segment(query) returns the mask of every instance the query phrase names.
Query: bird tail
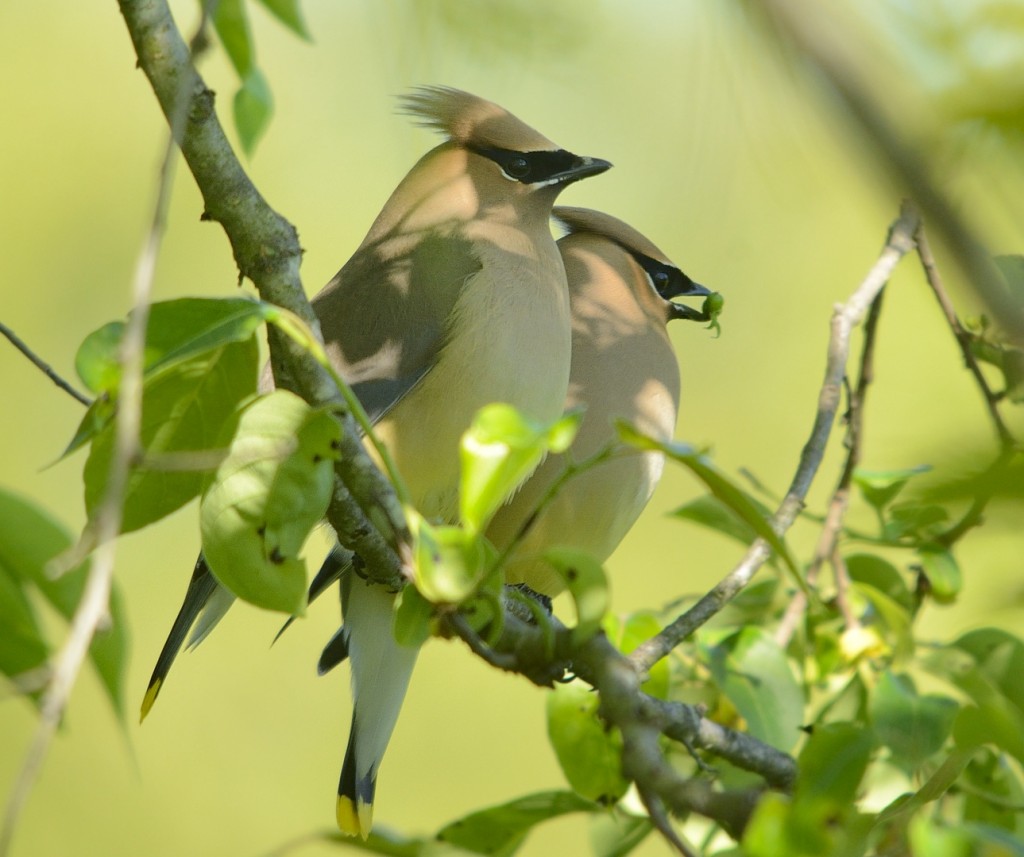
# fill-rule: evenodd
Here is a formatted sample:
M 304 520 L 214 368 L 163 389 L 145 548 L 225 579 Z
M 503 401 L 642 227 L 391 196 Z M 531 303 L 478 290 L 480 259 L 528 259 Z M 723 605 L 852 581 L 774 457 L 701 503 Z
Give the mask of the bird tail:
M 325 558 L 320 569 L 309 586 L 307 597 L 307 606 L 311 604 L 333 583 L 349 572 L 353 566 L 353 554 L 339 545 L 335 546 Z M 274 637 L 273 644 L 277 641 L 295 620 L 296 616 L 290 616 Z
M 201 552 L 197 559 L 184 599 L 155 665 L 141 706 L 140 721 L 144 720 L 155 702 L 172 665 L 192 627 L 196 626 L 188 644 L 190 648 L 198 645 L 226 613 L 234 599 L 233 595 L 218 583 L 210 570 L 204 556 Z
M 345 575 L 342 585 L 345 644 L 351 666 L 354 708 L 348 744 L 339 782 L 336 813 L 339 828 L 348 835 L 358 835 L 365 839 L 370 832 L 375 789 L 380 763 L 395 726 L 419 650 L 399 644 L 393 636 L 392 621 L 395 596 L 382 587 L 369 585 L 355 575 Z

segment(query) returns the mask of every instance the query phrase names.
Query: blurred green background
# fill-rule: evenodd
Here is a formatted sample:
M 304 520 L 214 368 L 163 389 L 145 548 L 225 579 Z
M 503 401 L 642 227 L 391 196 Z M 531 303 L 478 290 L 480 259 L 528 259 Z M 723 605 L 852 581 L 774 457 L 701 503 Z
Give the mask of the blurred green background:
M 312 294 L 348 258 L 396 182 L 436 139 L 395 113 L 395 95 L 420 82 L 453 85 L 495 100 L 568 149 L 612 160 L 614 171 L 565 192 L 561 202 L 605 209 L 646 233 L 693 277 L 727 296 L 721 339 L 695 325 L 673 326 L 685 386 L 678 437 L 712 447 L 716 461 L 731 472 L 746 465 L 778 493 L 784 492 L 813 419 L 833 303 L 845 299 L 873 264 L 902 195 L 876 166 L 860 136 L 796 65 L 780 61 L 738 2 L 550 0 L 305 0 L 312 45 L 295 38 L 254 5 L 258 59 L 272 86 L 277 114 L 248 167 L 260 190 L 301 231 L 306 289 Z M 144 729 L 136 725 L 136 705 L 184 590 L 199 543 L 195 503 L 170 519 L 121 541 L 116 575 L 127 601 L 132 647 L 127 687 L 132 704 L 122 731 L 93 674 L 85 670 L 16 835 L 14 855 L 256 855 L 333 823 L 333 796 L 350 716 L 346 670 L 318 680 L 314 661 L 338 619 L 327 598 L 271 650 L 280 617 L 237 606 L 209 641 L 180 660 Z M 115 4 L 0 3 L 0 317 L 67 378 L 81 338 L 127 311 L 131 272 L 150 214 L 165 128 Z M 918 0 L 834 4 L 888 114 L 929 162 L 958 207 L 978 224 L 995 252 L 1024 252 L 1020 145 L 1024 52 L 1024 4 Z M 473 809 L 564 784 L 545 737 L 543 694 L 523 680 L 496 673 L 457 644 L 433 640 L 422 656 L 378 785 L 377 825 L 423 834 Z M 961 458 L 980 448 L 987 463 L 992 434 L 980 401 L 913 257 L 899 267 L 882 316 L 876 382 L 868 401 L 864 465 L 877 469 Z M 53 466 L 83 410 L 1 341 L 0 370 L 7 398 L 0 426 L 0 483 L 38 501 L 73 529 L 83 524 L 79 455 Z M 646 514 L 610 562 L 616 611 L 653 607 L 705 589 L 730 569 L 740 549 L 665 514 L 701 492 L 687 474 L 670 469 Z M 1018 509 L 1003 508 L 958 550 L 967 585 L 958 605 L 928 609 L 924 631 L 944 638 L 984 622 L 1020 630 L 1024 618 Z M 236 274 L 222 230 L 199 220 L 202 204 L 185 167 L 179 168 L 154 298 L 236 295 Z M 6 799 L 37 723 L 31 706 L 9 697 L 0 706 L 0 788 Z M 586 825 L 570 817 L 539 829 L 522 853 L 586 853 Z M 237 81 L 216 49 L 202 66 L 225 118 Z M 841 449 L 837 435 L 810 501 L 818 510 L 837 479 Z M 962 315 L 980 309 L 945 265 Z M 195 24 L 196 3 L 174 6 L 185 33 Z M 816 534 L 804 525 L 791 536 L 805 554 Z M 301 855 L 335 854 L 336 848 L 314 844 L 295 850 Z M 317 564 L 326 544 L 317 536 L 306 553 Z M 642 853 L 664 853 L 652 840 Z

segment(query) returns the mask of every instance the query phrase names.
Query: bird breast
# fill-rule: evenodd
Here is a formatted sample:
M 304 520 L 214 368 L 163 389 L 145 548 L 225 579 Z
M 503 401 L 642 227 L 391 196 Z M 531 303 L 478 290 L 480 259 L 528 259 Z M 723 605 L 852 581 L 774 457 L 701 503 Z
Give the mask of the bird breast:
M 494 223 L 488 231 L 477 222 L 469 233 L 483 266 L 463 288 L 449 322 L 445 343 L 433 368 L 378 426 L 378 434 L 389 447 L 422 515 L 452 521 L 457 517 L 458 457 L 459 439 L 480 407 L 493 402 L 508 402 L 535 420 L 550 421 L 561 415 L 568 386 L 571 342 L 568 296 L 562 264 L 548 235 L 532 241 L 519 229 Z M 544 245 L 544 238 L 551 244 L 550 252 Z

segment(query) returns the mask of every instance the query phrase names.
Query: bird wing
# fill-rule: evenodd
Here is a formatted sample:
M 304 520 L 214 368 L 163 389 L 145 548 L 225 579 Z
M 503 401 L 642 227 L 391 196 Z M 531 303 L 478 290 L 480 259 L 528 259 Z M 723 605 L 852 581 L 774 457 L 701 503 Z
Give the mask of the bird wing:
M 454 309 L 467 283 L 483 266 L 468 240 L 449 231 L 435 230 L 419 236 L 397 235 L 364 245 L 313 301 L 331 360 L 349 382 L 373 423 L 381 419 L 422 380 L 435 363 L 445 343 Z

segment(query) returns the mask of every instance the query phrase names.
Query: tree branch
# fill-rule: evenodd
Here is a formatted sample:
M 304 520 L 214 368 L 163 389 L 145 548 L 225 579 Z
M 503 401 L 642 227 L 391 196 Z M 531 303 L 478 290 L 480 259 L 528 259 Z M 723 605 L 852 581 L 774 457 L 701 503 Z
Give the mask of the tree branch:
M 919 221 L 916 211 L 905 202 L 899 216 L 890 228 L 888 239 L 878 259 L 862 283 L 844 304 L 837 305 L 832 318 L 824 381 L 819 394 L 817 411 L 809 438 L 802 451 L 795 475 L 772 520 L 773 529 L 781 535 L 791 527 L 803 507 L 804 500 L 821 463 L 839 405 L 850 347 L 850 334 L 887 282 L 898 261 L 914 248 L 914 238 Z M 646 671 L 719 611 L 745 587 L 771 554 L 770 546 L 762 539 L 756 539 L 738 566 L 692 607 L 654 637 L 639 646 L 630 656 L 637 668 Z
M 520 673 L 540 686 L 551 686 L 568 667 L 599 693 L 601 716 L 624 735 L 623 773 L 635 783 L 657 827 L 679 853 L 686 854 L 686 847 L 673 832 L 658 824 L 662 805 L 677 814 L 695 811 L 717 821 L 729 830 L 742 831 L 753 809 L 756 789 L 737 793 L 711 791 L 710 783 L 694 786 L 691 779 L 675 770 L 666 758 L 658 738 L 663 735 L 685 747 L 692 754 L 699 748 L 763 777 L 770 787 L 789 791 L 795 782 L 796 768 L 793 758 L 758 740 L 705 719 L 701 707 L 657 699 L 641 690 L 642 675 L 630 658 L 618 651 L 602 632 L 580 645 L 574 644 L 572 632 L 551 616 L 555 653 L 551 655 L 550 636 L 534 624 L 524 622 L 506 608 L 501 633 L 492 645 L 485 644 L 460 614 L 450 614 L 442 618 L 448 630 L 468 643 L 471 649 L 488 663 L 506 671 Z M 699 768 L 707 767 L 697 758 Z
M 938 302 L 961 351 L 965 364 L 973 376 L 984 398 L 985 404 L 997 435 L 1000 448 L 1014 447 L 1015 441 L 998 408 L 998 398 L 989 386 L 971 348 L 971 337 L 961 324 L 939 273 L 923 224 L 918 227 L 916 238 L 918 255 L 928 283 Z
M 971 348 L 971 338 L 960 322 L 937 267 L 922 223 L 918 228 L 917 237 L 918 255 L 928 283 L 934 294 L 959 347 L 965 363 L 978 385 L 997 436 L 999 450 L 996 458 L 986 471 L 987 475 L 997 473 L 1015 456 L 1018 447 L 1017 442 L 1003 418 L 998 406 L 999 398 L 991 389 Z M 951 546 L 971 529 L 981 523 L 984 511 L 991 499 L 992 491 L 982 488 L 972 500 L 971 504 L 959 521 L 937 537 L 935 541 L 947 547 Z
M 262 299 L 294 312 L 320 337 L 320 327 L 302 288 L 299 272 L 302 253 L 294 227 L 270 207 L 248 178 L 230 146 L 214 111 L 214 96 L 195 69 L 187 47 L 171 15 L 166 0 L 118 0 L 141 67 L 148 78 L 166 117 L 171 121 L 177 92 L 187 94 L 186 120 L 175 138 L 204 199 L 204 219 L 220 222 L 227 235 L 241 276 L 252 280 Z M 354 421 L 329 375 L 312 358 L 284 336 L 271 329 L 268 336 L 274 373 L 279 384 L 295 391 L 313 405 L 330 405 L 343 425 L 342 452 L 335 471 L 340 480 L 328 516 L 344 544 L 364 558 L 370 578 L 393 580 L 398 569 L 407 565 L 409 536 L 400 505 L 391 487 L 364 450 Z
M 884 293 L 884 288 L 877 295 L 871 304 L 865 327 L 864 340 L 856 389 L 850 390 L 845 443 L 847 454 L 839 480 L 828 507 L 823 525 L 807 576 L 808 584 L 816 582 L 821 567 L 826 560 L 832 565 L 837 591 L 836 598 L 848 629 L 860 625 L 850 610 L 846 596 L 848 585 L 848 572 L 838 553 L 838 544 L 848 504 L 853 475 L 860 459 L 863 433 L 863 416 L 867 390 L 874 377 L 873 360 L 877 329 Z M 803 592 L 797 592 L 790 603 L 777 630 L 775 638 L 781 647 L 786 647 L 807 607 L 807 599 Z
M 31 348 L 6 325 L 0 322 L 0 333 L 4 336 L 31 362 L 39 369 L 57 386 L 79 402 L 88 407 L 92 403 L 90 399 L 76 389 L 56 372 L 53 368 L 34 353 Z
M 125 491 L 131 466 L 138 457 L 143 391 L 143 358 L 151 292 L 170 199 L 174 161 L 173 132 L 168 139 L 161 165 L 151 224 L 136 263 L 132 286 L 133 313 L 129 316 L 119 351 L 121 370 L 118 407 L 114 419 L 114 448 L 110 463 L 106 493 L 72 553 L 85 555 L 92 552 L 89 572 L 64 645 L 56 658 L 42 702 L 36 733 L 7 805 L 0 840 L 0 857 L 8 853 L 17 821 L 60 722 L 93 637 L 102 625 L 109 622 L 109 602 L 112 585 L 117 539 L 121 528 Z M 179 128 L 183 120 L 183 101 L 180 97 L 170 106 L 169 117 L 172 129 Z M 81 560 L 68 561 L 72 567 Z

